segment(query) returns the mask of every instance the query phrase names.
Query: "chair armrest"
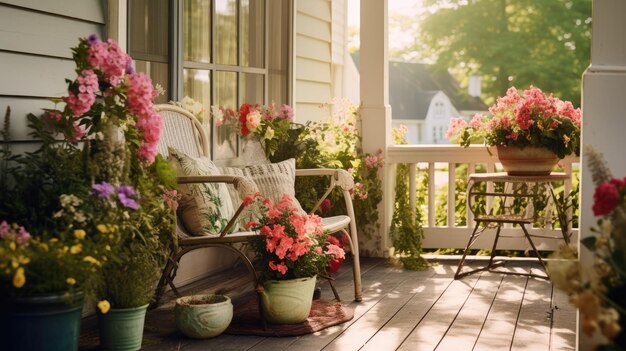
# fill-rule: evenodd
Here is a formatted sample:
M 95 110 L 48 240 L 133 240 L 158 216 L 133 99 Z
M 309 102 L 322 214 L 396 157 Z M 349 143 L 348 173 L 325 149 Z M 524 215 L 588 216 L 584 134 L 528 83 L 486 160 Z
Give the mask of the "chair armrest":
M 345 191 L 349 191 L 354 188 L 354 181 L 352 175 L 344 169 L 319 168 L 315 169 L 297 169 L 295 175 L 298 176 L 332 176 L 334 181 L 334 185 L 339 186 Z

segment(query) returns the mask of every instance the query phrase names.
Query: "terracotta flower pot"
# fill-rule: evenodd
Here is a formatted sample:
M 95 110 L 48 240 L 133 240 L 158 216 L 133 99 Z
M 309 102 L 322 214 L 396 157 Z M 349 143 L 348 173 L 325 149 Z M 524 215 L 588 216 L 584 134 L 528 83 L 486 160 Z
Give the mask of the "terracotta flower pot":
M 497 152 L 499 160 L 507 174 L 513 176 L 541 176 L 550 174 L 560 159 L 553 152 L 546 148 L 540 147 L 533 147 L 529 146 L 524 148 L 502 146 L 498 145 Z

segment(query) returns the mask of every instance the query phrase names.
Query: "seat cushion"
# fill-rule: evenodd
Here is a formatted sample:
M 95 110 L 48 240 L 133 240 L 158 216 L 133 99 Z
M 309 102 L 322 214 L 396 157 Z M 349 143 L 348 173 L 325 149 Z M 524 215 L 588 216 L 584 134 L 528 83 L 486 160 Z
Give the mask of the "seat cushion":
M 182 196 L 177 213 L 188 233 L 195 236 L 218 236 L 233 216 L 234 210 L 228 190 L 224 183 L 202 183 L 198 184 L 179 184 L 179 190 Z M 193 157 L 175 149 L 169 148 L 170 162 L 179 176 L 189 176 L 220 175 L 219 170 L 210 159 L 203 157 Z
M 331 233 L 335 233 L 343 229 L 347 229 L 350 224 L 351 218 L 345 215 L 337 215 L 339 216 L 328 217 L 322 218 L 322 224 L 324 231 Z

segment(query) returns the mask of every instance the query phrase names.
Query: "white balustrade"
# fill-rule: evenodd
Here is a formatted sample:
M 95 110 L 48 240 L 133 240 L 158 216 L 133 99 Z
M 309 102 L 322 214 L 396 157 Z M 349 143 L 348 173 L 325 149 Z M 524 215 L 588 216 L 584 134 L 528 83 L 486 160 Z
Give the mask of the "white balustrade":
M 478 166 L 483 166 L 487 173 L 502 170 L 496 155 L 495 147 L 488 150 L 485 146 L 472 145 L 468 149 L 455 145 L 394 145 L 387 148 L 387 164 L 398 164 L 403 163 L 409 165 L 409 197 L 412 213 L 415 214 L 416 204 L 418 200 L 416 196 L 418 171 L 423 172 L 428 172 L 428 184 L 426 205 L 424 209 L 428 215 L 421 222 L 424 232 L 423 248 L 464 248 L 474 225 L 473 217 L 469 207 L 466 212 L 466 226 L 456 226 L 455 200 L 456 190 L 456 170 L 458 166 L 464 164 L 468 165 L 468 174 L 476 172 Z M 529 230 L 530 234 L 555 237 L 557 239 L 543 238 L 537 238 L 533 239 L 539 250 L 554 250 L 563 242 L 560 228 L 552 229 L 551 224 L 543 228 L 534 227 Z M 444 204 L 436 204 L 437 189 L 445 185 L 436 181 L 436 174 L 446 175 L 436 170 L 447 168 L 447 224 L 436 226 L 436 208 Z M 503 234 L 510 237 L 500 238 L 498 245 L 498 249 L 517 250 L 527 250 L 528 242 L 524 239 L 521 229 L 508 225 L 501 230 Z M 563 171 L 571 175 L 573 171 L 578 169 L 579 158 L 575 156 L 568 156 L 559 163 Z M 487 230 L 472 248 L 491 249 L 495 230 Z M 572 176 L 564 184 L 565 193 L 569 194 L 572 188 Z M 572 242 L 578 242 L 578 228 L 573 228 Z M 385 196 L 394 196 L 392 193 Z M 487 204 L 488 209 L 492 204 Z

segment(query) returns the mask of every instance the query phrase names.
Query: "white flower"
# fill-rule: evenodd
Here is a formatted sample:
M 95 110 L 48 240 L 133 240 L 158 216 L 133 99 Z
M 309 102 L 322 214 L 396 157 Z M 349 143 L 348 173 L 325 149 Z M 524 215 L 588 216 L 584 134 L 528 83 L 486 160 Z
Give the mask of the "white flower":
M 247 126 L 249 130 L 253 130 L 257 128 L 259 125 L 261 121 L 261 115 L 259 111 L 255 110 L 251 111 L 250 111 L 246 118 L 246 126 Z
M 275 134 L 275 131 L 270 127 L 268 127 L 265 133 L 264 138 L 268 140 L 269 140 L 273 138 Z

